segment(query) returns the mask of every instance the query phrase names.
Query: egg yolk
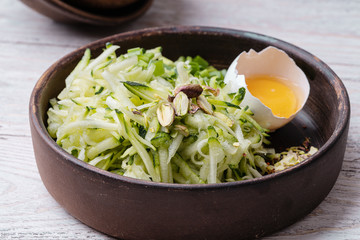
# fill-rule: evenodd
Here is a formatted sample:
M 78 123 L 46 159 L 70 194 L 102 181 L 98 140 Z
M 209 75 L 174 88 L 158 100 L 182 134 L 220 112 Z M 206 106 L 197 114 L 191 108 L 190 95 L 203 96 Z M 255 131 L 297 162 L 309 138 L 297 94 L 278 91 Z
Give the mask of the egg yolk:
M 284 80 L 278 77 L 268 76 L 251 76 L 246 79 L 247 88 L 253 96 L 257 98 L 266 106 L 270 108 L 275 116 L 288 118 L 298 110 L 298 103 L 296 95 L 294 90 L 288 85 L 284 83 Z

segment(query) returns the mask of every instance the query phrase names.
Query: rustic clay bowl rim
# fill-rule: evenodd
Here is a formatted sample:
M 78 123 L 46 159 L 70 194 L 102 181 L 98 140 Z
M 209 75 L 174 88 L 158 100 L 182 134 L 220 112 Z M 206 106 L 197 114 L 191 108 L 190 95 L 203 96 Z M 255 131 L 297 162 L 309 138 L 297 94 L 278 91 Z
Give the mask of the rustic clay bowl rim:
M 44 141 L 56 152 L 64 158 L 88 171 L 101 175 L 105 177 L 133 184 L 142 185 L 153 188 L 182 189 L 187 190 L 229 188 L 235 186 L 239 186 L 257 184 L 286 176 L 309 166 L 323 155 L 334 145 L 345 130 L 350 117 L 350 103 L 347 91 L 343 83 L 333 70 L 322 61 L 315 56 L 300 48 L 287 42 L 268 36 L 257 33 L 246 31 L 223 28 L 200 26 L 178 26 L 174 27 L 160 27 L 131 31 L 114 35 L 92 42 L 77 49 L 66 55 L 54 63 L 50 67 L 41 77 L 36 84 L 31 95 L 30 102 L 30 121 L 32 121 L 36 130 Z M 47 131 L 39 109 L 41 94 L 47 82 L 54 72 L 56 72 L 73 59 L 82 56 L 85 48 L 96 49 L 102 47 L 108 42 L 113 42 L 130 37 L 138 36 L 161 35 L 162 33 L 183 34 L 221 34 L 250 37 L 256 40 L 273 42 L 273 46 L 281 45 L 280 48 L 286 51 L 296 52 L 304 60 L 308 63 L 318 66 L 318 70 L 324 74 L 337 91 L 341 114 L 333 132 L 327 141 L 320 147 L 318 152 L 306 160 L 296 165 L 285 170 L 258 178 L 240 181 L 211 184 L 191 184 L 163 183 L 147 181 L 123 176 L 100 169 L 76 158 L 61 148 L 50 136 Z
M 119 15 L 113 15 L 107 16 L 90 12 L 67 3 L 60 0 L 42 0 L 45 2 L 36 2 L 31 4 L 32 8 L 45 15 L 53 19 L 53 17 L 43 11 L 47 11 L 48 5 L 52 7 L 57 8 L 57 15 L 61 15 L 61 18 L 71 18 L 66 20 L 67 21 L 71 20 L 84 23 L 98 25 L 112 25 L 124 23 L 137 18 L 144 14 L 148 10 L 152 4 L 154 0 L 141 0 L 138 8 L 132 10 L 125 14 Z M 30 0 L 21 0 L 26 4 L 30 6 L 27 2 Z M 42 9 L 41 5 L 45 5 L 46 10 L 39 10 Z M 127 6 L 121 7 L 126 8 Z
M 148 8 L 153 0 L 146 0 L 140 8 L 135 11 L 125 15 L 117 16 L 112 16 L 112 15 L 108 17 L 104 15 L 99 15 L 93 12 L 89 12 L 84 10 L 80 8 L 67 3 L 60 0 L 47 0 L 47 1 L 56 5 L 66 11 L 68 11 L 74 14 L 76 14 L 86 18 L 93 19 L 99 21 L 112 21 L 121 20 L 127 17 L 133 17 L 134 12 L 136 16 L 137 15 L 140 15 L 142 11 L 143 11 Z

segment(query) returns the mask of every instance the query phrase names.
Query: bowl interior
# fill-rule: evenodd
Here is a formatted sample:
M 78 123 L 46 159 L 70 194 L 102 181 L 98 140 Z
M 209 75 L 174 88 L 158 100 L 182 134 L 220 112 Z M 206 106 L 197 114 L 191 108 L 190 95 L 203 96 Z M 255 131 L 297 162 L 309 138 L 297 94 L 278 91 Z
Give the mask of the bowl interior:
M 81 58 L 85 48 L 91 48 L 93 57 L 100 54 L 107 41 L 121 46 L 118 54 L 125 53 L 128 48 L 141 47 L 147 49 L 162 46 L 164 56 L 174 60 L 181 56 L 201 56 L 219 69 L 227 68 L 240 52 L 252 49 L 259 51 L 270 45 L 277 47 L 286 51 L 306 74 L 310 83 L 310 93 L 309 98 L 305 106 L 295 119 L 284 127 L 271 134 L 271 142 L 279 151 L 290 146 L 301 145 L 305 138 L 310 138 L 311 144 L 319 148 L 323 146 L 333 134 L 340 121 L 344 118 L 344 111 L 339 107 L 342 103 L 338 93 L 341 88 L 341 81 L 333 77 L 329 79 L 329 74 L 336 76 L 321 62 L 317 58 L 306 52 L 285 42 L 264 36 L 245 32 L 239 32 L 226 31 L 220 32 L 210 29 L 203 31 L 180 29 L 176 30 L 170 28 L 160 31 L 150 31 L 145 30 L 139 33 L 131 33 L 121 34 L 101 40 L 80 49 L 68 55 L 49 70 L 51 75 L 44 84 L 39 107 L 44 126 L 46 125 L 46 115 L 49 99 L 57 96 L 64 87 L 64 80 Z

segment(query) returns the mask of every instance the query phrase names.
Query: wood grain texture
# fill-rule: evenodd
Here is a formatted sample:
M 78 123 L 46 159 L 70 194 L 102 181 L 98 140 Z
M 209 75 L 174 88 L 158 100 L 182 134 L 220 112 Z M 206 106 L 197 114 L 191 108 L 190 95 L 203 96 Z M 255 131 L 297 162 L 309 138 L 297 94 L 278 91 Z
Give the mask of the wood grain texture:
M 296 1 L 278 0 L 261 1 L 217 0 L 180 0 L 174 1 L 156 0 L 150 10 L 141 18 L 127 25 L 109 28 L 78 25 L 66 25 L 57 23 L 32 11 L 18 1 L 8 0 L 0 0 L 0 84 L 1 88 L 0 101 L 0 239 L 111 239 L 106 236 L 84 225 L 65 212 L 50 196 L 43 185 L 38 173 L 33 153 L 28 121 L 28 101 L 34 84 L 41 75 L 51 64 L 64 55 L 86 43 L 116 33 L 148 27 L 171 25 L 200 25 L 224 27 L 251 31 L 266 34 L 292 43 L 312 53 L 328 64 L 343 81 L 348 90 L 352 109 L 349 136 L 342 171 L 333 189 L 324 201 L 309 215 L 295 224 L 263 239 L 291 239 L 360 239 L 360 69 L 360 2 L 356 0 L 351 1 L 325 0 L 314 1 L 300 0 Z

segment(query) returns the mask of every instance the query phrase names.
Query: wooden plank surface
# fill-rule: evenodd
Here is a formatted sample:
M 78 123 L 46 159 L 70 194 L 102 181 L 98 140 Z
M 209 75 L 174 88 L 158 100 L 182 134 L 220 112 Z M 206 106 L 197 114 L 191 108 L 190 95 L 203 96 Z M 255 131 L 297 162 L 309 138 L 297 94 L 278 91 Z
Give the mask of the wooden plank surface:
M 148 27 L 172 25 L 200 25 L 224 27 L 245 30 L 266 34 L 292 43 L 314 54 L 328 64 L 339 76 L 347 87 L 352 107 L 351 122 L 346 152 L 342 171 L 333 189 L 324 201 L 309 215 L 295 224 L 263 239 L 360 239 L 360 80 L 360 1 L 320 0 L 316 1 L 304 0 L 292 1 L 284 0 L 252 1 L 230 0 L 179 0 L 175 1 L 155 0 L 150 10 L 141 18 L 126 25 L 109 28 L 103 28 L 88 26 L 59 24 L 34 12 L 18 1 L 10 0 L 0 0 L 0 177 L 0 239 L 111 239 L 106 236 L 84 225 L 65 212 L 49 195 L 42 183 L 35 164 L 28 121 L 28 101 L 34 84 L 41 75 L 51 64 L 64 55 L 86 43 L 116 33 Z

